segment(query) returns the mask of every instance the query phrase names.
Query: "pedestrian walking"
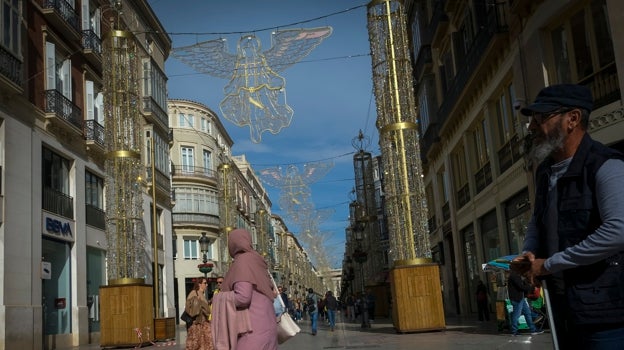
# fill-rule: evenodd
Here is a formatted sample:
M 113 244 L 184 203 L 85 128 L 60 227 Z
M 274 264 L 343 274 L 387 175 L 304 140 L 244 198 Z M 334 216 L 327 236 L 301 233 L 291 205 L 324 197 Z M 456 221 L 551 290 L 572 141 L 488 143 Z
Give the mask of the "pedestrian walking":
M 353 294 L 349 294 L 346 299 L 347 313 L 349 321 L 355 321 L 355 313 L 356 315 L 355 308 L 355 297 Z
M 542 331 L 537 331 L 532 319 L 532 313 L 530 308 L 526 299 L 526 295 L 534 289 L 522 276 L 512 269 L 509 273 L 507 284 L 509 298 L 513 308 L 510 321 L 511 325 L 511 333 L 514 337 L 518 335 L 519 316 L 523 315 L 531 333 L 531 335 L 536 335 L 544 332 Z
M 306 309 L 310 316 L 311 324 L 311 333 L 314 337 L 317 333 L 318 327 L 317 323 L 318 319 L 318 304 L 319 298 L 314 292 L 313 288 L 309 288 L 308 293 L 306 297 Z
M 246 229 L 235 229 L 228 234 L 228 251 L 233 260 L 225 277 L 220 292 L 213 297 L 213 313 L 212 327 L 216 348 L 221 349 L 254 350 L 260 349 L 267 350 L 274 350 L 278 349 L 277 325 L 273 303 L 279 292 L 274 289 L 265 259 L 253 249 L 251 235 Z
M 336 299 L 331 291 L 327 291 L 326 294 L 325 298 L 325 302 L 330 329 L 333 332 L 335 328 L 335 319 L 336 311 L 338 307 L 338 303 Z
M 187 338 L 185 344 L 185 350 L 213 350 L 213 341 L 211 327 L 209 320 L 210 311 L 210 307 L 205 295 L 208 283 L 206 277 L 202 277 L 195 280 L 192 291 L 188 294 L 185 309 L 186 312 L 193 317 L 192 323 L 187 327 Z

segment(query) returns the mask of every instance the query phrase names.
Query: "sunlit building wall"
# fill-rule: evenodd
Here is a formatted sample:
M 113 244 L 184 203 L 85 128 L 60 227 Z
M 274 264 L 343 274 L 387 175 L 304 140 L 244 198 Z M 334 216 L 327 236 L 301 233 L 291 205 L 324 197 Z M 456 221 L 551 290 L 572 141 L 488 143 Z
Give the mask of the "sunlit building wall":
M 429 209 L 428 221 L 433 259 L 440 263 L 445 312 L 449 315 L 476 313 L 475 292 L 477 280 L 484 280 L 495 294 L 503 281 L 481 271 L 481 264 L 499 256 L 520 253 L 526 225 L 531 214 L 533 191 L 531 166 L 525 159 L 526 118 L 520 116 L 519 109 L 532 101 L 542 87 L 557 83 L 577 83 L 589 86 L 595 98 L 595 107 L 590 120 L 590 132 L 594 138 L 618 149 L 623 149 L 622 90 L 624 75 L 624 43 L 611 37 L 611 33 L 620 33 L 624 25 L 615 15 L 623 12 L 624 3 L 608 0 L 555 2 L 518 0 L 492 3 L 484 0 L 462 1 L 406 1 L 409 14 L 408 19 L 412 43 L 412 55 L 427 200 Z
M 109 18 L 118 16 L 109 1 L 89 0 L 62 7 L 60 2 L 7 1 L 0 9 L 4 29 L 0 46 L 0 161 L 2 184 L 0 188 L 0 239 L 3 243 L 0 253 L 0 278 L 2 301 L 0 349 L 40 349 L 70 347 L 99 342 L 99 287 L 107 283 L 107 242 L 105 234 L 105 123 L 103 93 L 102 40 L 110 30 Z M 138 32 L 136 45 L 141 63 L 150 62 L 137 73 L 140 78 L 140 99 L 143 103 L 154 102 L 150 108 L 166 108 L 160 95 L 150 88 L 158 87 L 165 91 L 163 67 L 172 43 L 145 1 L 120 2 L 125 14 L 119 19 L 128 30 Z M 158 203 L 160 231 L 166 243 L 159 250 L 163 291 L 172 279 L 172 263 L 165 257 L 170 256 L 170 210 L 168 168 L 163 168 L 163 184 L 158 190 L 165 194 Z M 149 189 L 141 185 L 144 206 L 141 218 L 149 231 L 151 227 Z M 141 105 L 141 129 L 152 123 L 153 112 Z M 163 311 L 167 315 L 173 308 L 165 291 L 161 292 Z M 152 282 L 151 266 L 145 266 L 146 281 Z M 168 128 L 166 122 L 158 131 L 166 139 Z M 146 168 L 141 166 L 142 182 L 148 179 Z M 169 156 L 166 140 L 160 156 Z M 149 163 L 143 151 L 140 158 L 147 169 Z M 144 255 L 152 257 L 151 239 Z

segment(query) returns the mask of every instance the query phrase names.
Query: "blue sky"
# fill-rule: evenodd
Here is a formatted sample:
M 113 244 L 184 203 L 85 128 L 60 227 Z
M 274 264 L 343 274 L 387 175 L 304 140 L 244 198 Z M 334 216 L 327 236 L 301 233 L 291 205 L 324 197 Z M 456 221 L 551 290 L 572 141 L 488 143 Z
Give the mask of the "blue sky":
M 319 225 L 321 231 L 328 236 L 326 243 L 334 254 L 332 262 L 335 267 L 341 262 L 344 248 L 344 231 L 348 223 L 348 210 L 349 194 L 353 187 L 352 140 L 361 129 L 372 140 L 368 149 L 374 155 L 378 154 L 375 106 L 372 90 L 370 49 L 366 24 L 366 1 L 316 0 L 147 0 L 173 41 L 173 48 L 225 37 L 229 53 L 235 54 L 237 41 L 243 34 L 202 34 L 244 32 L 255 35 L 262 43 L 264 51 L 271 45 L 271 30 L 259 31 L 266 28 L 287 29 L 332 26 L 333 33 L 300 62 L 278 74 L 285 78 L 288 103 L 294 112 L 291 124 L 275 135 L 265 132 L 260 143 L 252 143 L 248 127 L 239 127 L 220 116 L 219 105 L 224 96 L 223 89 L 229 81 L 200 73 L 172 56 L 165 63 L 170 98 L 188 99 L 203 103 L 219 115 L 226 129 L 234 141 L 233 155 L 245 154 L 256 171 L 266 168 L 295 164 L 301 168 L 304 163 L 332 159 L 335 167 L 323 178 L 311 185 L 312 200 L 317 209 L 334 209 L 334 215 Z M 290 230 L 297 234 L 298 228 L 278 206 L 280 189 L 264 184 L 273 202 L 272 212 L 284 218 Z M 312 21 L 292 26 L 287 25 L 308 20 Z M 177 33 L 194 33 L 181 35 Z

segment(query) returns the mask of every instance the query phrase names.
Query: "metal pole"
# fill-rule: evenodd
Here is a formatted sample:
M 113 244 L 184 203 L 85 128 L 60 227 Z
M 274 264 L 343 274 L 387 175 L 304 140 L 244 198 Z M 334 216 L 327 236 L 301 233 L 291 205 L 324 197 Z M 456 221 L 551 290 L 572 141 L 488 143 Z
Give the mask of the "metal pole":
M 155 162 L 155 156 L 156 154 L 154 144 L 155 146 L 154 137 L 154 130 L 152 130 L 150 141 L 151 153 L 151 164 L 152 196 L 152 220 L 153 242 L 154 283 L 155 297 L 155 316 L 156 318 L 160 317 L 159 283 L 158 258 L 158 244 L 157 240 L 158 236 L 156 198 L 156 185 Z
M 364 288 L 364 278 L 363 265 L 364 264 L 360 263 L 361 279 L 361 296 L 362 294 L 361 301 L 362 310 L 361 315 L 362 319 L 361 328 L 370 328 L 370 325 L 368 321 L 368 303 Z
M 546 302 L 546 307 L 548 316 L 549 324 L 551 330 L 551 334 L 553 341 L 553 349 L 555 350 L 559 350 L 558 341 L 556 331 L 550 300 L 549 292 L 547 286 L 547 281 L 543 280 L 541 281 L 544 293 L 544 297 Z

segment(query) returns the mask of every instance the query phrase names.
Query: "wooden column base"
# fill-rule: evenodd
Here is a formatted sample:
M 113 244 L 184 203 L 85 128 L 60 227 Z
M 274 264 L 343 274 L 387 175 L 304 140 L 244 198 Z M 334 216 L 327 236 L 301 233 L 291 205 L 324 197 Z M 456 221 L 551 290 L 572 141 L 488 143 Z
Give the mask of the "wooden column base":
M 153 300 L 152 289 L 152 285 L 138 284 L 124 284 L 122 285 L 112 285 L 100 287 L 100 310 L 101 320 L 100 343 L 101 347 L 112 346 L 133 346 L 148 343 L 154 340 Z M 139 338 L 139 331 L 141 335 Z
M 166 340 L 175 339 L 175 317 L 169 317 L 165 318 L 154 318 L 154 336 L 157 341 L 162 341 Z
M 397 265 L 390 271 L 393 323 L 397 332 L 412 332 L 441 330 L 445 329 L 445 320 L 439 274 L 439 265 L 431 263 L 413 265 Z

